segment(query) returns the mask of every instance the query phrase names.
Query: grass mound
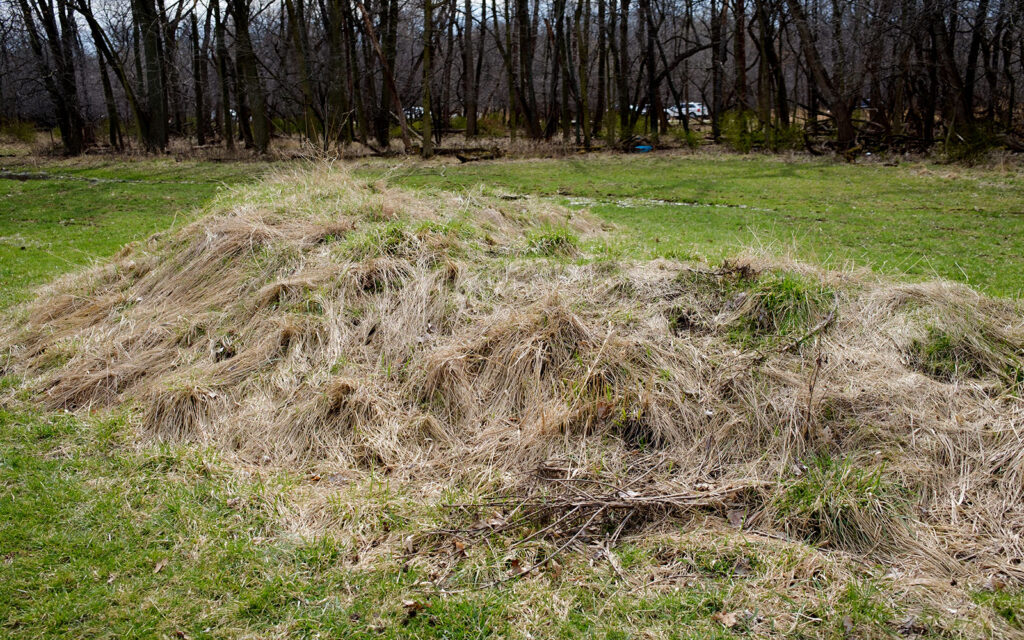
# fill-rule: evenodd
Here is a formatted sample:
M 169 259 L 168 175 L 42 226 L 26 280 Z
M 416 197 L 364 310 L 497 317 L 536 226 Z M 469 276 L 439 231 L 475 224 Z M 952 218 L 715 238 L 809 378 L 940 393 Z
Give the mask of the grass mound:
M 1019 391 L 1024 328 L 1020 307 L 949 283 L 901 284 L 754 258 L 712 267 L 664 261 L 591 260 L 586 244 L 605 232 L 590 217 L 530 201 L 436 194 L 429 198 L 356 180 L 342 171 L 320 169 L 283 173 L 224 197 L 203 218 L 174 234 L 129 247 L 113 261 L 59 281 L 41 292 L 6 337 L 4 367 L 53 410 L 133 406 L 143 431 L 152 438 L 210 444 L 249 464 L 307 465 L 321 470 L 382 471 L 399 480 L 501 486 L 507 509 L 517 499 L 536 508 L 514 521 L 541 538 L 562 534 L 572 542 L 636 531 L 658 521 L 701 513 L 751 530 L 786 535 L 829 549 L 889 558 L 947 576 L 993 571 L 1024 580 L 1020 531 L 1024 524 L 1024 402 Z

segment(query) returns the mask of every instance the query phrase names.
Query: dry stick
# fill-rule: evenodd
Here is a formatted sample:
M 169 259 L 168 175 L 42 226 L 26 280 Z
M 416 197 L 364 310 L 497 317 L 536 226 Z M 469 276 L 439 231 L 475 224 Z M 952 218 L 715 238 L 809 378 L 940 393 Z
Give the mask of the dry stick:
M 833 309 L 824 319 L 799 338 L 783 347 L 774 350 L 775 353 L 783 353 L 795 351 L 802 343 L 818 334 L 833 323 L 837 314 L 837 309 Z M 752 365 L 757 365 L 763 363 L 773 353 L 757 350 L 753 354 L 751 361 Z M 749 369 L 749 367 L 745 367 L 726 380 L 726 384 L 730 383 L 743 373 Z
M 566 483 L 572 482 L 581 483 L 587 483 L 599 485 L 606 487 L 610 490 L 616 492 L 623 492 L 625 487 L 619 487 L 610 483 L 596 479 L 588 478 L 556 478 L 551 481 L 568 486 Z M 581 490 L 577 490 L 577 493 L 591 497 L 589 494 Z
M 546 503 L 547 510 L 554 511 L 565 509 L 569 510 L 568 515 L 560 517 L 559 522 L 580 511 L 595 509 L 599 512 L 611 509 L 621 509 L 628 510 L 626 521 L 642 509 L 652 509 L 690 508 L 720 504 L 722 500 L 739 492 L 751 488 L 770 485 L 766 480 L 732 487 L 706 494 L 671 494 L 648 496 L 629 496 L 615 495 L 592 498 L 572 497 Z M 618 538 L 625 525 L 623 520 L 613 536 L 613 540 Z M 543 532 L 538 532 L 533 537 Z
M 815 360 L 815 365 L 810 378 L 808 388 L 808 400 L 806 410 L 806 417 L 807 429 L 810 430 L 813 413 L 813 398 L 822 365 L 822 356 L 819 350 Z
M 556 479 L 552 481 L 557 484 L 561 485 L 565 487 L 577 495 L 592 500 L 596 498 L 591 494 L 581 489 L 577 489 L 573 490 L 570 485 L 566 483 L 565 479 Z
M 579 506 L 571 510 L 550 525 L 532 534 L 521 540 L 514 543 L 511 547 L 511 549 L 526 543 L 549 530 L 555 527 L 575 514 L 579 510 Z
M 804 342 L 822 331 L 833 323 L 837 314 L 837 310 L 833 309 L 825 318 L 797 340 L 790 344 L 781 351 L 786 352 L 792 352 Z
M 636 510 L 634 509 L 629 511 L 623 520 L 619 524 L 610 539 L 609 544 L 610 546 L 614 546 L 617 542 L 626 524 L 633 515 L 635 514 Z
M 726 487 L 715 491 L 702 493 L 670 493 L 666 494 L 630 495 L 620 491 L 602 496 L 580 498 L 582 494 L 545 503 L 549 509 L 581 507 L 631 508 L 657 506 L 672 506 L 681 507 L 708 506 L 746 490 L 771 486 L 773 482 L 760 480 Z
M 577 540 L 590 525 L 605 509 L 603 506 L 598 508 L 588 521 L 581 527 L 577 531 L 569 540 L 554 551 L 546 556 L 541 560 L 515 574 L 493 581 L 478 588 L 482 589 L 489 588 L 520 578 L 545 565 L 562 553 L 567 548 Z
M 638 476 L 629 480 L 626 484 L 621 487 L 621 490 L 625 491 L 636 485 L 649 476 L 663 464 L 666 456 L 662 455 L 660 460 L 653 464 L 645 471 Z

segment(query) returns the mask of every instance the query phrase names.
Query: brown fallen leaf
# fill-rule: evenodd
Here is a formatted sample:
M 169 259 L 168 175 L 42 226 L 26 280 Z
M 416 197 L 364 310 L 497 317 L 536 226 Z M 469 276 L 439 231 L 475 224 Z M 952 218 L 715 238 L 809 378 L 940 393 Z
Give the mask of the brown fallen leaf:
M 168 558 L 164 558 L 159 560 L 154 567 L 153 572 L 154 574 L 158 573 L 164 569 L 168 563 Z
M 997 573 L 989 576 L 984 586 L 984 589 L 990 591 L 1002 591 L 1007 585 L 1004 575 L 1005 574 Z
M 746 515 L 746 511 L 743 509 L 732 509 L 727 512 L 727 518 L 730 525 L 736 528 L 741 528 L 744 522 Z
M 417 600 L 406 600 L 402 602 L 402 604 L 406 611 L 407 618 L 410 619 L 416 616 L 420 612 L 427 608 L 430 605 Z
M 736 612 L 717 612 L 711 616 L 712 619 L 727 628 L 732 628 L 736 626 L 738 622 L 738 616 Z
M 561 577 L 562 571 L 562 566 L 555 560 L 551 560 L 548 564 L 548 569 L 553 578 L 557 579 Z
M 842 619 L 842 625 L 846 634 L 848 635 L 853 633 L 855 626 L 852 619 L 849 615 L 845 615 Z
M 736 575 L 741 576 L 750 575 L 752 568 L 749 558 L 743 556 L 738 559 L 733 568 L 733 573 Z

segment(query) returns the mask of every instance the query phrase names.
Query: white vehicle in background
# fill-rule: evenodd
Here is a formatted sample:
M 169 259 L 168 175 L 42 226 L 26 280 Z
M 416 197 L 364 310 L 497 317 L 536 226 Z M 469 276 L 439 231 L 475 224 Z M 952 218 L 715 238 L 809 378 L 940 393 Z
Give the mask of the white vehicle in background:
M 696 102 L 690 102 L 680 106 L 671 106 L 666 109 L 666 115 L 671 120 L 680 120 L 685 116 L 691 118 L 702 119 L 708 117 L 708 111 L 704 104 Z
M 694 102 L 690 102 L 687 107 L 689 117 L 704 118 L 709 116 L 709 112 L 703 103 Z

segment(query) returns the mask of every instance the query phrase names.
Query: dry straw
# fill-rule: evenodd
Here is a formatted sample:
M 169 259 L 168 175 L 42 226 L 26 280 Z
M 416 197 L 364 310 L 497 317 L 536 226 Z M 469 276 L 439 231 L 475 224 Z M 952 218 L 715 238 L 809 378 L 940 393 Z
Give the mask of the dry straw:
M 998 573 L 1024 578 L 1024 403 L 1021 399 L 1023 324 L 1020 306 L 951 283 L 895 284 L 861 272 L 837 273 L 761 257 L 746 258 L 716 269 L 672 262 L 590 259 L 585 248 L 608 235 L 590 216 L 527 199 L 494 199 L 477 193 L 417 195 L 356 179 L 344 171 L 325 167 L 285 172 L 221 198 L 208 215 L 177 232 L 130 247 L 109 262 L 60 280 L 41 292 L 3 344 L 7 372 L 25 376 L 47 407 L 75 410 L 131 404 L 151 438 L 212 444 L 245 461 L 383 470 L 397 477 L 487 481 L 561 460 L 573 476 L 601 483 L 614 506 L 590 505 L 604 516 L 628 512 L 628 500 L 649 506 L 632 510 L 634 527 L 653 515 L 679 512 L 679 500 L 658 502 L 657 496 L 721 495 L 721 487 L 753 487 L 723 500 L 684 503 L 722 513 L 742 509 L 749 526 L 832 548 L 905 559 L 946 575 Z M 575 492 L 555 491 L 553 504 L 579 505 Z M 630 461 L 656 454 L 657 468 Z M 632 487 L 627 501 L 607 487 Z

